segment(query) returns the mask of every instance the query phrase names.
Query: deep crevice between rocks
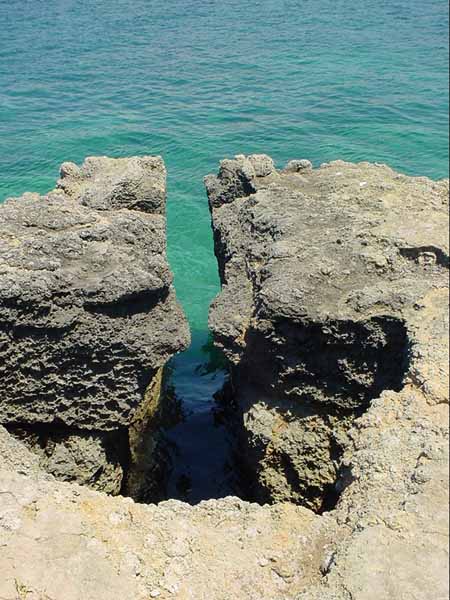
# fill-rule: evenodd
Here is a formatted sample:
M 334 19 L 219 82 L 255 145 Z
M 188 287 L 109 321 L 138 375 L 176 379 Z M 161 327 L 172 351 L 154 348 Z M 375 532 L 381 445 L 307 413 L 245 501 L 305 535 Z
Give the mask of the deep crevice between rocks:
M 348 440 L 348 432 L 354 421 L 368 409 L 371 402 L 386 390 L 401 391 L 409 364 L 409 341 L 403 320 L 380 316 L 360 323 L 340 321 L 307 326 L 280 321 L 272 333 L 274 337 L 282 336 L 283 355 L 277 355 L 278 350 L 270 345 L 274 341 L 254 332 L 247 332 L 245 355 L 238 366 L 229 369 L 230 376 L 221 390 L 216 394 L 212 409 L 221 425 L 225 424 L 234 442 L 230 450 L 235 478 L 231 493 L 245 500 L 262 504 L 286 501 L 305 506 L 320 514 L 332 510 L 336 505 L 342 492 L 351 480 L 351 474 L 342 462 L 344 448 Z M 152 503 L 171 498 L 168 482 L 178 457 L 172 442 L 168 442 L 166 432 L 180 418 L 181 406 L 168 382 L 163 387 L 159 408 L 160 414 L 141 434 L 141 465 L 121 490 L 141 502 Z M 273 435 L 265 440 L 244 426 L 244 421 L 260 410 L 270 411 L 287 433 L 287 440 L 292 433 L 295 448 Z M 303 443 L 302 432 L 306 439 L 309 435 L 319 442 L 315 448 Z M 293 373 L 289 365 L 297 364 L 297 374 Z M 288 366 L 288 374 L 281 371 L 281 365 Z M 206 465 L 208 457 L 200 456 Z M 210 499 L 207 494 L 198 501 Z
M 235 465 L 241 484 L 240 494 L 244 499 L 262 504 L 287 501 L 306 506 L 319 513 L 333 510 L 350 479 L 343 468 L 342 461 L 344 449 L 348 442 L 348 433 L 355 419 L 361 416 L 384 390 L 401 391 L 409 364 L 409 342 L 404 322 L 399 319 L 380 316 L 360 323 L 341 321 L 308 325 L 279 322 L 269 335 L 253 331 L 247 332 L 245 353 L 239 365 L 231 368 L 230 379 L 219 396 L 219 401 L 236 436 Z
M 306 506 L 320 514 L 335 508 L 342 492 L 351 480 L 351 474 L 341 462 L 348 432 L 354 420 L 367 410 L 372 400 L 386 390 L 400 391 L 409 362 L 408 336 L 403 321 L 389 317 L 377 317 L 361 323 L 345 322 L 305 325 L 279 321 L 269 336 L 253 331 L 247 332 L 245 353 L 239 366 L 230 368 L 230 377 L 216 397 L 212 407 L 220 424 L 225 425 L 234 441 L 230 454 L 235 478 L 232 494 L 259 504 L 287 501 Z M 147 406 L 136 426 L 109 432 L 85 431 L 55 424 L 38 425 L 8 424 L 8 430 L 38 453 L 46 470 L 58 476 L 59 465 L 66 481 L 80 481 L 78 458 L 84 453 L 95 453 L 96 468 L 84 465 L 82 483 L 109 493 L 127 495 L 142 503 L 157 503 L 171 498 L 168 482 L 178 456 L 167 436 L 167 430 L 181 418 L 181 407 L 167 376 L 159 381 L 153 375 L 153 409 Z M 264 416 L 264 410 L 279 421 L 280 431 L 293 436 L 294 446 L 285 444 L 284 435 L 265 438 L 247 426 L 249 415 Z M 315 447 L 302 444 L 302 427 L 305 438 L 311 435 L 320 443 Z M 103 467 L 98 468 L 99 455 L 105 456 Z M 74 475 L 72 479 L 68 465 L 72 460 Z M 102 477 L 107 474 L 108 484 L 102 485 Z M 117 477 L 110 475 L 116 469 Z

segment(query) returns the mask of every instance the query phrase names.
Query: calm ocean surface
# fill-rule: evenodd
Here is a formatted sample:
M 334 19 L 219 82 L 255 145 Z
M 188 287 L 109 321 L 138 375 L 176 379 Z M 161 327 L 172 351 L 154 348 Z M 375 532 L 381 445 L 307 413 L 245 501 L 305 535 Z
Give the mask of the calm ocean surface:
M 139 154 L 162 154 L 169 170 L 168 232 L 169 254 L 179 298 L 189 318 L 193 335 L 192 349 L 174 360 L 173 382 L 186 410 L 186 421 L 171 434 L 179 443 L 180 457 L 174 474 L 172 495 L 176 496 L 175 479 L 182 473 L 192 479 L 191 501 L 221 494 L 226 437 L 212 424 L 211 395 L 221 385 L 222 373 L 205 374 L 208 306 L 219 287 L 202 176 L 216 170 L 219 159 L 239 153 L 262 152 L 271 154 L 279 165 L 292 158 L 308 158 L 316 164 L 335 159 L 383 161 L 404 172 L 439 178 L 448 176 L 448 9 L 447 0 L 248 0 L 113 0 L 0 0 L 0 199 L 27 191 L 45 192 L 53 187 L 61 161 L 81 162 L 86 155 L 125 156 Z

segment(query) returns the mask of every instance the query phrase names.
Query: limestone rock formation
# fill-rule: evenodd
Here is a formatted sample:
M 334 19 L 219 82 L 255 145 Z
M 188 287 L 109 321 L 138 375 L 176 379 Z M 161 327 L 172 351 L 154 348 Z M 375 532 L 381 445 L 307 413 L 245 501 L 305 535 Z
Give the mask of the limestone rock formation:
M 417 342 L 414 360 L 416 377 L 399 392 L 384 392 L 353 425 L 343 460 L 346 483 L 336 509 L 320 516 L 307 509 L 286 503 L 262 507 L 233 498 L 204 502 L 196 507 L 173 501 L 151 506 L 138 505 L 129 499 L 115 498 L 71 484 L 61 483 L 41 471 L 37 459 L 0 426 L 0 597 L 6 600 L 110 600 L 119 596 L 132 599 L 189 600 L 406 600 L 413 598 L 436 600 L 449 596 L 448 557 L 448 352 L 445 317 L 449 293 L 437 288 L 427 296 L 415 326 L 429 333 Z M 437 378 L 429 379 L 430 364 Z
M 0 374 L 2 385 L 0 404 L 0 422 L 13 429 L 34 427 L 33 436 L 22 436 L 45 455 L 44 462 L 53 473 L 116 492 L 121 488 L 123 461 L 119 457 L 122 440 L 144 401 L 146 391 L 170 357 L 187 346 L 189 335 L 186 320 L 176 300 L 166 256 L 165 218 L 165 166 L 159 157 L 114 158 L 87 158 L 81 168 L 71 163 L 63 163 L 57 189 L 42 197 L 30 193 L 0 205 Z
M 53 477 L 49 474 L 43 471 L 39 463 L 39 458 L 36 454 L 29 451 L 25 445 L 8 433 L 6 429 L 0 425 L 0 451 L 2 470 L 12 472 L 30 477 L 53 481 Z M 0 513 L 2 517 L 4 513 Z
M 449 597 L 448 542 L 449 455 L 448 436 L 449 339 L 448 283 L 443 274 L 447 241 L 440 234 L 447 215 L 441 209 L 443 183 L 400 177 L 385 167 L 337 164 L 317 169 L 315 191 L 289 215 L 284 209 L 283 192 L 278 192 L 271 219 L 255 210 L 256 221 L 241 220 L 262 190 L 266 194 L 291 181 L 302 186 L 314 171 L 306 161 L 294 161 L 286 171 L 276 172 L 267 157 L 256 156 L 251 161 L 238 157 L 239 181 L 233 182 L 233 166 L 227 163 L 227 206 L 212 196 L 217 248 L 229 259 L 221 264 L 224 288 L 210 316 L 233 367 L 233 383 L 246 440 L 252 440 L 274 414 L 275 427 L 264 429 L 274 452 L 286 453 L 316 431 L 306 416 L 303 430 L 293 409 L 280 415 L 279 405 L 320 405 L 312 417 L 322 427 L 309 448 L 311 460 L 303 476 L 317 479 L 314 461 L 327 451 L 319 445 L 339 432 L 340 456 L 333 465 L 333 489 L 337 496 L 335 506 L 319 515 L 315 503 L 294 485 L 292 497 L 312 506 L 314 511 L 289 502 L 262 506 L 233 498 L 206 501 L 195 507 L 174 501 L 149 506 L 56 480 L 44 470 L 40 459 L 0 425 L 0 598 L 7 600 L 110 600 L 114 598 L 176 600 L 442 600 Z M 332 251 L 320 260 L 354 272 L 355 286 L 350 286 L 349 274 L 329 275 L 337 293 L 325 285 L 314 306 L 304 302 L 315 281 L 297 264 L 303 279 L 296 279 L 295 260 L 288 262 L 291 285 L 304 291 L 295 305 L 269 304 L 282 313 L 283 330 L 257 292 L 264 289 L 264 270 L 280 277 L 280 292 L 286 288 L 275 262 L 289 259 L 289 245 L 305 241 L 312 275 L 325 240 L 332 240 L 338 231 L 348 257 Z M 285 377 L 273 353 L 264 363 L 260 387 L 244 372 L 275 344 L 278 335 L 277 351 L 288 358 L 295 377 Z M 158 411 L 159 378 L 154 379 L 132 425 L 134 437 Z M 374 248 L 392 258 L 386 265 L 379 256 L 366 277 L 351 226 L 363 235 L 365 253 Z M 296 235 L 284 246 L 275 246 L 266 233 L 295 232 L 292 215 L 304 215 L 301 238 Z M 248 332 L 254 328 L 259 337 L 277 332 L 254 357 L 248 357 Z M 323 367 L 306 394 L 296 389 L 295 380 L 307 381 L 308 369 Z M 287 495 L 286 481 L 274 461 L 272 474 L 280 496 Z M 351 213 L 352 199 L 369 184 L 379 191 L 358 199 L 359 216 Z M 363 216 L 376 206 L 381 212 L 368 233 Z M 346 178 L 336 189 L 325 176 L 337 168 Z M 249 198 L 233 200 L 231 190 L 251 187 L 256 190 Z M 395 340 L 407 338 L 406 360 L 394 353 Z M 331 317 L 311 332 L 309 320 L 328 311 Z M 329 234 L 322 237 L 314 212 L 320 209 Z M 244 392 L 258 412 L 245 414 Z M 212 179 L 209 189 L 219 191 L 225 180 Z M 314 244 L 307 214 L 309 210 L 317 231 Z M 259 249 L 259 260 L 250 261 L 248 247 Z M 340 211 L 348 217 L 334 229 L 332 224 Z M 323 354 L 322 363 L 314 358 L 316 342 Z M 257 466 L 256 480 L 261 478 L 268 464 Z M 387 363 L 386 352 L 403 374 Z M 228 309 L 228 327 L 221 311 Z M 259 423 L 249 418 L 260 411 Z M 242 206 L 233 217 L 234 202 Z M 344 323 L 350 332 L 342 340 Z M 277 220 L 285 216 L 282 230 Z M 278 255 L 267 260 L 265 252 Z M 287 330 L 296 332 L 293 341 Z M 302 352 L 301 341 L 309 344 Z
M 223 290 L 210 312 L 217 339 L 230 359 L 236 411 L 255 492 L 274 500 L 281 497 L 308 504 L 313 510 L 287 502 L 261 506 L 233 498 L 211 500 L 194 507 L 173 501 L 147 506 L 54 479 L 48 469 L 60 477 L 62 464 L 93 485 L 85 440 L 93 438 L 92 460 L 104 460 L 95 452 L 120 432 L 142 443 L 141 429 L 160 418 L 161 366 L 153 376 L 142 400 L 121 398 L 121 425 L 114 429 L 112 407 L 102 408 L 101 393 L 89 414 L 105 428 L 91 431 L 88 420 L 77 426 L 77 395 L 64 398 L 64 419 L 52 419 L 55 395 L 49 394 L 50 409 L 43 402 L 40 421 L 31 415 L 38 405 L 38 367 L 49 391 L 57 358 L 51 347 L 84 323 L 88 293 L 74 294 L 73 280 L 81 291 L 104 275 L 93 269 L 93 279 L 81 277 L 82 259 L 64 258 L 62 240 L 53 256 L 59 267 L 36 269 L 47 264 L 44 228 L 50 236 L 61 214 L 37 227 L 31 202 L 29 232 L 1 225 L 1 281 L 24 281 L 24 293 L 40 281 L 46 293 L 40 297 L 30 292 L 1 303 L 1 334 L 29 340 L 16 375 L 1 362 L 2 381 L 12 389 L 24 390 L 26 375 L 35 394 L 24 395 L 23 422 L 4 415 L 21 415 L 18 397 L 3 393 L 0 403 L 4 420 L 16 438 L 0 425 L 0 598 L 7 600 L 152 600 L 437 600 L 449 597 L 448 550 L 449 449 L 448 444 L 449 329 L 445 195 L 446 183 L 400 176 L 383 166 L 334 163 L 314 170 L 307 161 L 292 161 L 284 171 L 276 171 L 270 158 L 259 155 L 225 162 L 219 177 L 208 180 Z M 111 301 L 107 317 L 118 322 L 100 348 L 129 363 L 132 359 L 119 344 L 119 323 L 132 324 L 139 311 L 128 316 Z M 95 218 L 143 217 L 132 209 L 103 209 L 114 195 L 95 190 Z M 130 447 L 135 463 L 130 486 L 138 486 L 149 453 L 137 442 Z M 65 191 L 60 206 L 65 215 L 81 206 L 74 191 L 71 199 Z M 62 172 L 78 174 L 70 190 L 83 189 L 81 171 L 66 165 Z M 65 298 L 74 320 L 60 328 Z M 324 504 L 323 484 L 333 490 L 334 506 Z M 15 361 L 12 348 L 3 342 L 1 355 Z M 69 240 L 86 226 L 66 227 Z M 109 244 L 106 254 L 120 252 L 120 244 Z M 42 358 L 30 352 L 37 337 Z M 102 375 L 94 368 L 87 372 L 95 382 Z M 145 262 L 135 241 L 136 260 Z M 13 200 L 0 214 L 1 218 L 16 204 Z M 132 332 L 123 341 L 131 348 Z M 32 454 L 17 437 L 36 450 Z M 143 328 L 142 341 L 152 333 Z M 119 171 L 130 173 L 124 162 Z
M 54 427 L 50 425 L 46 427 L 9 427 L 10 433 L 23 442 L 32 452 L 38 456 L 40 467 L 57 478 L 64 481 L 72 481 L 115 495 L 119 494 L 123 488 L 124 478 L 124 470 L 130 470 L 129 441 L 127 430 L 108 432 L 93 432 L 81 430 Z
M 408 381 L 417 378 L 414 357 L 420 338 L 427 334 L 419 325 L 428 293 L 448 286 L 448 183 L 404 176 L 383 165 L 353 164 L 337 161 L 314 169 L 308 161 L 291 161 L 284 170 L 277 171 L 268 156 L 241 156 L 222 162 L 217 176 L 206 177 L 222 291 L 211 306 L 210 323 L 215 339 L 229 359 L 240 432 L 240 452 L 250 487 L 249 496 L 260 501 L 291 500 L 321 511 L 334 504 L 338 492 L 343 453 L 352 424 L 385 390 L 400 391 Z
M 263 508 L 234 498 L 204 502 L 194 508 L 175 500 L 154 505 L 139 505 L 128 499 L 110 497 L 78 486 L 42 479 L 23 448 L 20 461 L 29 461 L 20 475 L 16 471 L 19 464 L 1 463 L 0 471 L 0 597 L 5 600 L 29 599 L 74 600 L 110 600 L 119 597 L 135 600 L 163 599 L 196 600 L 226 600 L 292 598 L 309 583 L 320 579 L 319 565 L 325 541 L 326 523 L 308 510 L 290 505 Z M 7 433 L 0 428 L 0 451 L 8 446 Z

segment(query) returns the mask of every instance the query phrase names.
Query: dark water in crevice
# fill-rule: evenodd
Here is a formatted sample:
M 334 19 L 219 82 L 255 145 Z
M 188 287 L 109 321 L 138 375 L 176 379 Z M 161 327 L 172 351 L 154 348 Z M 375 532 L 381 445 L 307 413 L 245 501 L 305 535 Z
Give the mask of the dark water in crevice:
M 176 357 L 169 364 L 170 373 L 168 382 L 181 405 L 181 419 L 176 425 L 166 430 L 165 435 L 169 443 L 172 465 L 167 492 L 169 498 L 181 500 L 193 504 L 208 499 L 215 499 L 238 494 L 238 484 L 233 466 L 232 441 L 229 431 L 220 417 L 221 410 L 214 397 L 222 388 L 227 376 L 221 356 L 213 349 L 209 333 L 193 333 L 192 345 L 187 352 Z

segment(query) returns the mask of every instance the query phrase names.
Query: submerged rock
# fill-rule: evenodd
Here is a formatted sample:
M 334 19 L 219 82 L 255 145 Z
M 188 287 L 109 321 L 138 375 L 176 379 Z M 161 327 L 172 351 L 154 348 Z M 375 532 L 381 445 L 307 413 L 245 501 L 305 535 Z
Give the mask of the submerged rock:
M 255 159 L 241 156 L 222 162 L 218 175 L 206 178 L 222 291 L 211 306 L 210 323 L 216 342 L 228 356 L 238 415 L 240 453 L 250 496 L 261 502 L 291 500 L 321 511 L 335 503 L 342 453 L 349 442 L 348 433 L 355 419 L 367 410 L 371 402 L 386 390 L 400 391 L 415 370 L 410 361 L 418 338 L 416 323 L 424 298 L 434 289 L 448 286 L 447 183 L 403 176 L 382 165 L 344 163 L 340 160 L 314 170 L 308 161 L 291 161 L 283 171 L 265 170 L 262 177 L 250 168 Z
M 165 209 L 165 167 L 160 157 L 113 158 L 87 158 L 81 169 L 71 163 L 64 163 L 57 189 L 43 197 L 33 194 L 7 200 L 0 208 L 0 375 L 2 382 L 2 396 L 0 400 L 0 422 L 14 430 L 20 426 L 35 427 L 34 435 L 24 437 L 45 454 L 44 462 L 54 474 L 84 482 L 118 493 L 127 458 L 118 459 L 111 447 L 119 445 L 138 414 L 147 389 L 170 357 L 187 346 L 189 337 L 186 320 L 176 300 L 166 256 Z M 93 468 L 98 456 L 98 472 Z

